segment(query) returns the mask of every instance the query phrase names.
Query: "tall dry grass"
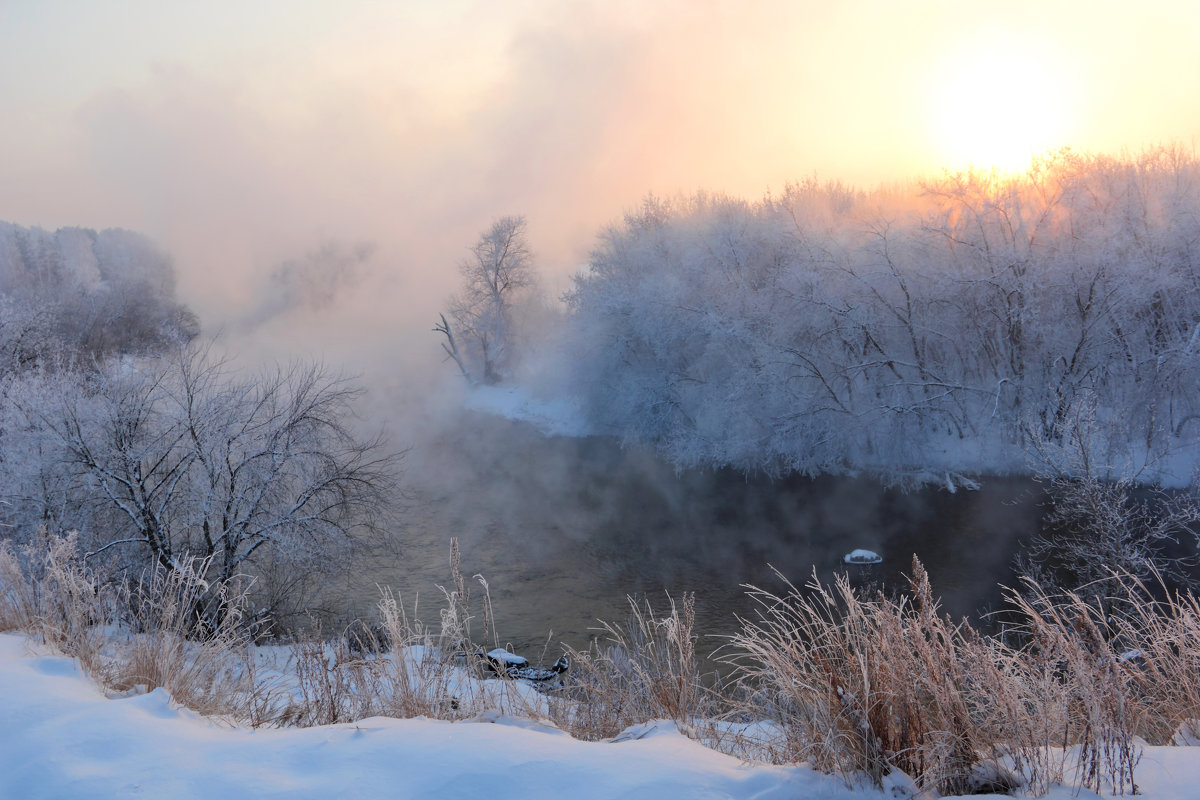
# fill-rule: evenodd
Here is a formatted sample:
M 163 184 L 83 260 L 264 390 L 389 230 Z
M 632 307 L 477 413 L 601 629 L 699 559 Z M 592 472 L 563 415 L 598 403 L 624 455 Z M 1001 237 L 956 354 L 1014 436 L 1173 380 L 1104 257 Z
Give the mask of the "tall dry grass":
M 864 774 L 878 786 L 892 768 L 912 776 L 920 787 L 957 794 L 1022 785 L 1030 794 L 1041 794 L 1066 778 L 1095 791 L 1137 793 L 1135 771 L 1141 756 L 1141 739 L 1165 744 L 1179 727 L 1200 717 L 1200 603 L 1190 593 L 1175 593 L 1158 600 L 1135 575 L 1120 574 L 1110 580 L 1120 591 L 1099 600 L 1077 593 L 1050 593 L 1032 581 L 1008 595 L 1017 619 L 1002 636 L 984 636 L 969 625 L 940 615 L 926 572 L 915 558 L 907 595 L 859 595 L 842 576 L 830 588 L 813 579 L 802 592 L 790 583 L 782 595 L 751 587 L 759 618 L 747 621 L 732 643 L 745 695 L 774 722 L 776 734 L 758 746 L 774 761 L 803 762 L 848 776 Z
M 56 537 L 47 535 L 44 530 L 31 542 L 17 550 L 8 540 L 0 541 L 0 629 L 21 631 L 64 654 L 77 658 L 87 672 L 97 671 L 99 655 L 106 640 L 104 629 L 114 616 L 116 605 L 110 592 L 104 591 L 101 583 L 81 558 L 77 536 Z
M 206 562 L 180 563 L 175 570 L 154 569 L 117 589 L 128 634 L 121 637 L 110 636 L 110 647 L 99 680 L 113 690 L 122 691 L 137 687 L 166 689 L 178 703 L 205 714 L 261 724 L 272 718 L 271 688 L 257 680 L 250 652 L 255 628 L 245 624 L 248 586 L 234 582 L 214 587 L 205 580 Z M 206 607 L 219 609 L 219 613 L 204 613 Z
M 1152 744 L 1170 744 L 1179 733 L 1193 740 L 1200 738 L 1200 599 L 1190 592 L 1168 591 L 1161 580 L 1149 586 L 1140 579 L 1127 575 L 1118 577 L 1119 593 L 1110 608 L 1108 619 L 1112 633 L 1113 651 L 1126 676 L 1128 690 L 1135 700 L 1137 734 Z
M 629 597 L 630 614 L 623 626 L 600 620 L 601 640 L 595 641 L 587 651 L 567 648 L 572 666 L 561 690 L 551 699 L 551 715 L 555 722 L 578 738 L 596 740 L 613 737 L 630 726 L 655 719 L 672 719 L 685 730 L 710 714 L 714 699 L 702 680 L 695 650 L 695 594 L 685 592 L 678 603 L 668 596 L 669 609 L 657 614 L 648 601 L 639 602 Z
M 911 594 L 894 599 L 879 595 L 863 598 L 842 575 L 829 588 L 813 578 L 804 593 L 789 582 L 783 596 L 753 586 L 749 590 L 760 611 L 758 620 L 745 622 L 742 631 L 733 638 L 731 659 L 754 690 L 747 693 L 762 705 L 783 735 L 766 744 L 769 756 L 776 761 L 805 761 L 820 769 L 849 776 L 865 774 L 878 786 L 893 767 L 902 770 L 924 786 L 932 786 L 945 793 L 970 792 L 980 778 L 978 767 L 991 760 L 983 748 L 973 677 L 961 655 L 963 643 L 978 638 L 969 627 L 940 616 L 924 568 L 914 558 Z
M 370 627 L 356 629 L 351 642 L 345 637 L 325 638 L 316 626 L 311 635 L 292 646 L 299 693 L 283 717 L 288 724 L 303 726 L 352 721 L 378 714 L 401 718 L 424 717 L 449 720 L 466 718 L 479 710 L 478 693 L 467 669 L 468 640 L 462 638 L 462 628 L 452 621 L 463 609 L 456 599 L 442 610 L 440 629 L 430 628 L 408 614 L 402 603 L 386 588 L 377 606 L 380 622 L 377 634 Z
M 251 653 L 256 627 L 247 616 L 249 584 L 234 582 L 214 587 L 205 580 L 205 562 L 179 563 L 171 570 L 151 568 L 136 579 L 104 574 L 88 565 L 74 537 L 43 536 L 19 550 L 0 540 L 0 631 L 20 631 L 59 652 L 77 658 L 85 672 L 112 694 L 165 688 L 178 703 L 203 713 L 253 725 L 316 725 L 351 721 L 378 714 L 460 720 L 488 711 L 545 718 L 545 702 L 535 693 L 508 681 L 482 682 L 481 648 L 470 632 L 477 618 L 471 602 L 470 585 L 460 572 L 457 542 L 451 545 L 451 581 L 443 590 L 438 625 L 429 627 L 409 615 L 390 591 L 384 590 L 378 606 L 379 625 L 358 627 L 352 637 L 324 638 L 315 622 L 311 633 L 295 642 L 285 669 L 262 670 Z M 487 583 L 479 579 L 484 588 L 481 614 L 484 631 L 495 635 Z
M 353 651 L 344 637 L 327 641 L 322 638 L 319 626 L 315 626 L 311 634 L 292 645 L 296 684 L 296 691 L 288 705 L 278 716 L 277 723 L 301 727 L 351 722 L 381 713 L 383 662 L 372 654 L 368 655 Z
M 538 719 L 547 717 L 546 701 L 529 688 L 503 676 L 485 681 L 486 663 L 481 656 L 487 644 L 477 641 L 471 631 L 479 621 L 486 637 L 497 640 L 488 584 L 479 576 L 474 577 L 484 589 L 478 611 L 472 603 L 471 582 L 461 573 L 461 556 L 456 539 L 451 542 L 449 583 L 440 588 L 442 601 L 435 627 L 420 621 L 415 603 L 411 614 L 389 588 L 382 588 L 374 625 L 357 624 L 347 635 L 326 640 L 316 625 L 312 634 L 292 646 L 298 693 L 280 718 L 289 725 L 312 725 L 351 721 L 378 714 L 402 718 L 422 716 L 434 719 L 463 720 L 488 712 Z
M 705 685 L 695 651 L 695 597 L 688 593 L 662 610 L 634 600 L 624 624 L 601 623 L 599 639 L 587 651 L 571 651 L 572 671 L 541 689 L 507 678 L 487 680 L 473 628 L 497 643 L 486 583 L 478 613 L 452 547 L 449 583 L 443 589 L 435 625 L 426 626 L 389 591 L 382 592 L 374 625 L 359 625 L 353 635 L 324 639 L 318 630 L 292 647 L 288 668 L 259 669 L 246 622 L 246 587 L 233 584 L 216 590 L 203 581 L 203 563 L 149 571 L 138 580 L 115 580 L 88 567 L 73 537 L 47 537 L 20 549 L 0 541 L 0 630 L 17 630 L 79 661 L 84 670 L 113 693 L 164 688 L 183 706 L 249 725 L 312 725 L 351 721 L 378 714 L 456 720 L 499 714 L 549 720 L 581 739 L 610 739 L 638 723 L 669 718 L 688 734 L 739 757 L 798 763 L 882 784 L 889 771 L 901 769 L 925 789 L 958 794 L 985 789 L 1043 794 L 1054 784 L 1069 780 L 1095 791 L 1134 793 L 1142 740 L 1163 745 L 1200 718 L 1200 599 L 1124 573 L 1106 579 L 1107 593 L 1052 593 L 1030 580 L 1009 595 L 1013 618 L 1002 635 L 989 636 L 941 614 L 924 567 L 915 559 L 907 594 L 859 593 L 843 576 L 827 587 L 814 578 L 802 590 L 787 582 L 783 594 L 749 588 L 760 609 L 724 651 L 738 671 L 733 687 Z M 732 704 L 734 715 L 712 721 Z
M 1135 792 L 1134 772 L 1142 750 L 1136 741 L 1137 701 L 1130 690 L 1128 669 L 1113 646 L 1112 634 L 1102 601 L 1091 602 L 1076 592 L 1051 594 L 1038 585 L 1030 585 L 1024 593 L 1009 596 L 1026 620 L 1022 627 L 1030 640 L 1023 650 L 1027 669 L 1035 669 L 1064 689 L 1066 702 L 1059 712 L 1063 718 L 1062 744 L 1076 746 L 1075 777 L 1082 785 L 1099 792 L 1106 780 L 1116 793 Z
M 205 563 L 178 563 L 175 569 L 150 568 L 134 582 L 102 577 L 86 563 L 75 536 L 60 537 L 43 535 L 17 552 L 8 541 L 0 542 L 0 630 L 18 630 L 68 656 L 76 658 L 85 672 L 111 693 L 165 688 L 177 702 L 202 713 L 259 724 L 274 713 L 269 688 L 256 679 L 248 654 L 253 630 L 242 624 L 246 605 L 246 591 L 234 583 L 214 589 L 204 580 Z M 201 609 L 214 602 L 222 609 L 216 620 Z
M 1180 731 L 1195 733 L 1200 715 L 1200 601 L 1189 591 L 1171 591 L 1156 572 L 1152 586 L 1135 574 L 1114 572 L 1105 581 L 1105 593 L 1091 591 L 1051 593 L 1030 580 L 1021 592 L 1010 592 L 1010 601 L 1026 620 L 1020 628 L 1027 641 L 1020 652 L 1029 675 L 1039 670 L 1043 681 L 1059 689 L 1056 705 L 1039 708 L 1040 715 L 1058 720 L 1063 733 L 1054 743 L 1075 747 L 1073 779 L 1096 792 L 1106 786 L 1119 793 L 1138 791 L 1134 774 L 1142 753 L 1141 742 L 1169 745 Z

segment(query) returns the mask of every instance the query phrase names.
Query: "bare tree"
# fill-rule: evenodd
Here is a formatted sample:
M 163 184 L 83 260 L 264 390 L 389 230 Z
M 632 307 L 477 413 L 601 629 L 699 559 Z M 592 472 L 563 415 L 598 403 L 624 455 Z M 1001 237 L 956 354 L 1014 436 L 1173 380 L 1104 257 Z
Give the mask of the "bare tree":
M 532 258 L 528 245 L 526 221 L 523 216 L 507 216 L 501 218 L 482 234 L 471 250 L 471 255 L 459 265 L 464 282 L 462 290 L 451 300 L 449 312 L 453 325 L 442 314 L 441 323 L 433 329 L 447 337 L 442 347 L 456 361 L 467 380 L 474 381 L 470 364 L 477 364 L 482 371 L 484 383 L 495 384 L 502 380 L 510 362 L 513 331 L 512 311 L 516 294 L 533 283 Z
M 1200 520 L 1200 508 L 1195 490 L 1168 492 L 1161 489 L 1138 488 L 1129 480 L 1108 482 L 1091 475 L 1055 478 L 1048 483 L 1051 508 L 1042 533 L 1034 537 L 1014 561 L 1015 570 L 1036 580 L 1042 587 L 1069 590 L 1093 601 L 1109 599 L 1120 575 L 1132 576 L 1140 580 L 1164 579 L 1175 585 L 1190 585 L 1190 569 L 1195 563 L 1195 526 Z
M 264 578 L 262 566 L 285 564 L 292 575 L 324 572 L 365 534 L 380 531 L 389 521 L 388 509 L 394 501 L 397 457 L 384 452 L 378 439 L 361 439 L 351 428 L 353 402 L 359 390 L 317 365 L 291 365 L 250 378 L 233 376 L 227 364 L 203 350 L 191 349 L 139 368 L 123 365 L 51 398 L 34 392 L 23 397 L 23 412 L 57 450 L 41 469 L 67 474 L 81 496 L 92 498 L 90 507 L 76 511 L 86 519 L 57 519 L 58 527 L 87 527 L 96 541 L 91 557 L 124 550 L 172 572 L 200 559 L 215 590 L 241 574 Z
M 466 364 L 463 355 L 459 349 L 451 324 L 447 320 L 443 312 L 439 314 L 440 322 L 434 326 L 433 332 L 443 333 L 447 340 L 441 344 L 448 357 L 455 361 L 463 376 L 472 384 L 476 382 Z

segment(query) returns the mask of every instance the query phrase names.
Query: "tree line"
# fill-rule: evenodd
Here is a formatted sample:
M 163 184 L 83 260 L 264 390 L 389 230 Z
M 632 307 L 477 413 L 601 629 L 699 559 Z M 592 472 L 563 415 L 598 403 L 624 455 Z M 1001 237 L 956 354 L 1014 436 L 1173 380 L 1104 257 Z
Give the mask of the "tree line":
M 44 365 L 54 360 L 101 361 L 119 353 L 133 354 L 154 352 L 171 345 L 189 341 L 200 332 L 197 317 L 175 298 L 175 277 L 170 257 L 145 236 L 124 229 L 93 230 L 67 227 L 53 232 L 0 222 L 0 362 L 0 369 L 10 370 Z
M 947 175 L 916 187 L 865 192 L 809 179 L 755 202 L 705 193 L 671 199 L 651 198 L 604 231 L 567 298 L 565 345 L 555 365 L 596 430 L 655 446 L 676 465 L 819 473 L 874 473 L 898 482 L 963 482 L 978 473 L 1050 469 L 1149 479 L 1187 480 L 1200 448 L 1200 160 L 1181 149 L 1161 148 L 1131 158 L 1056 152 L 1017 175 L 972 171 Z

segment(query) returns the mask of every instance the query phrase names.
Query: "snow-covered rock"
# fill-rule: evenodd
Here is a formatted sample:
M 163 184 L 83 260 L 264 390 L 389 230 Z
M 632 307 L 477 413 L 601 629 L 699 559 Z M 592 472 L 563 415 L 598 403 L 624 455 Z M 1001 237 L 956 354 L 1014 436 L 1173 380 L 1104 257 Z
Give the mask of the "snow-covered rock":
M 849 564 L 862 565 L 877 564 L 882 562 L 882 557 L 874 551 L 859 548 L 852 551 L 843 557 L 844 563 Z

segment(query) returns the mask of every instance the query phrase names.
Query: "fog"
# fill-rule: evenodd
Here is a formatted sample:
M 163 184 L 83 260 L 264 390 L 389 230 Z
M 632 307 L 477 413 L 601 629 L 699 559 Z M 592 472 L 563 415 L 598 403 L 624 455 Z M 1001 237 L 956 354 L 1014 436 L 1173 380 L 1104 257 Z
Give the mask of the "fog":
M 548 292 L 554 297 L 587 254 L 598 228 L 647 195 L 711 188 L 752 197 L 809 174 L 869 186 L 959 166 L 937 137 L 938 88 L 962 67 L 964 49 L 985 38 L 1013 58 L 1045 65 L 1040 77 L 1076 115 L 1067 129 L 1035 145 L 1117 148 L 1168 139 L 1188 142 L 1200 129 L 1194 102 L 1198 78 L 1192 61 L 1200 18 L 1191 4 L 1152 4 L 1131 21 L 1117 5 L 1090 6 L 1085 18 L 1073 4 L 1013 4 L 1008 12 L 967 12 L 959 4 L 793 3 L 576 3 L 302 4 L 146 4 L 114 0 L 82 8 L 64 2 L 7 2 L 0 10 L 0 105 L 6 112 L 0 135 L 0 219 L 41 226 L 127 227 L 150 235 L 175 256 L 182 295 L 211 330 L 234 330 L 261 305 L 277 266 L 334 242 L 372 244 L 375 251 L 348 292 L 290 330 L 283 319 L 259 332 L 262 348 L 290 347 L 387 374 L 400 356 L 424 362 L 437 348 L 427 329 L 457 278 L 455 265 L 478 232 L 501 214 L 525 213 Z
M 1188 2 L 1147 3 L 1132 18 L 1124 3 L 1017 2 L 987 12 L 948 2 L 581 2 L 303 3 L 143 3 L 125 0 L 87 4 L 11 0 L 0 6 L 0 219 L 31 227 L 122 227 L 148 234 L 174 257 L 181 300 L 196 310 L 205 331 L 245 361 L 316 357 L 360 378 L 367 390 L 359 409 L 366 427 L 385 426 L 397 447 L 409 447 L 408 474 L 417 501 L 457 502 L 454 461 L 434 458 L 442 431 L 464 387 L 431 329 L 459 281 L 457 266 L 480 231 L 501 215 L 524 213 L 544 292 L 554 302 L 585 261 L 600 229 L 651 193 L 670 196 L 708 188 L 754 199 L 810 175 L 868 188 L 1012 157 L 949 140 L 939 120 L 963 105 L 953 92 L 971 91 L 984 126 L 1039 118 L 1021 103 L 1035 97 L 1061 114 L 1056 128 L 1017 130 L 1031 153 L 1066 146 L 1112 152 L 1167 140 L 1191 147 L 1200 133 L 1199 8 Z M 1013 95 L 1012 72 L 970 62 L 983 49 L 991 60 L 1028 64 Z

